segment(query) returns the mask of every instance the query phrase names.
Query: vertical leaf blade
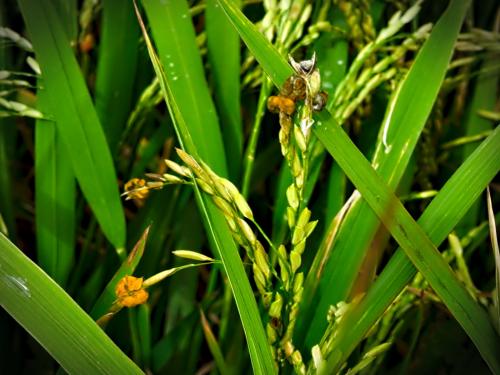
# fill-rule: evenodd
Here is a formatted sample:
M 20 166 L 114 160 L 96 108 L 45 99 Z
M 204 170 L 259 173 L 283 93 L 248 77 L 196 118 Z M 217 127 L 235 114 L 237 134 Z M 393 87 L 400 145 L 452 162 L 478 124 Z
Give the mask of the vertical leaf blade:
M 68 152 L 60 135 L 56 130 L 56 124 L 51 120 L 39 119 L 35 125 L 35 217 L 37 236 L 37 253 L 40 266 L 60 285 L 64 287 L 74 261 L 76 222 L 75 210 L 76 196 L 76 185 L 72 167 Z M 66 34 L 70 40 L 76 39 L 76 1 L 55 2 L 60 19 L 66 29 Z M 51 111 L 49 99 L 46 90 L 39 88 L 37 92 L 37 102 L 40 112 L 50 115 Z
M 52 278 L 62 286 L 66 283 L 72 265 L 74 261 L 75 235 L 75 207 L 76 189 L 72 166 L 70 160 L 66 157 L 68 153 L 66 148 L 56 131 L 56 126 L 54 122 L 45 120 L 38 120 L 35 129 L 35 214 L 37 237 L 37 251 L 39 264 Z M 40 91 L 38 95 L 38 104 L 41 112 L 50 112 L 47 101 L 46 92 Z
M 99 48 L 95 94 L 95 106 L 109 145 L 110 151 L 114 152 L 126 123 L 130 109 L 137 62 L 139 35 L 139 30 L 131 1 L 122 2 L 114 0 L 104 0 L 103 4 L 102 17 L 102 29 Z
M 158 52 L 158 56 L 163 66 L 166 77 L 178 103 L 181 109 L 193 140 L 203 140 L 203 142 L 195 142 L 200 157 L 217 173 L 223 176 L 227 176 L 227 166 L 222 137 L 214 105 L 210 95 L 204 74 L 200 54 L 195 42 L 195 32 L 189 14 L 189 10 L 185 1 L 173 1 L 165 4 L 157 0 L 145 0 L 144 5 L 152 29 L 152 33 Z
M 207 108 L 197 108 L 203 104 L 206 86 L 198 87 L 205 79 L 188 82 L 188 80 L 204 72 L 197 66 L 199 59 L 198 51 L 191 51 L 195 44 L 193 26 L 186 21 L 187 3 L 181 1 L 164 4 L 157 0 L 144 0 L 144 6 L 153 30 L 153 34 L 159 51 L 159 55 L 163 68 L 154 52 L 144 28 L 144 36 L 150 50 L 150 56 L 164 94 L 181 146 L 189 153 L 202 159 L 216 168 L 217 173 L 226 174 L 225 162 L 220 133 L 211 134 L 200 130 L 197 116 Z M 276 372 L 256 302 L 248 279 L 237 249 L 226 224 L 224 217 L 210 200 L 196 189 L 196 196 L 213 251 L 221 258 L 236 302 L 246 337 L 254 374 L 272 374 Z M 208 117 L 204 122 L 204 128 L 216 131 L 216 124 L 211 121 L 214 117 Z M 186 64 L 185 48 L 195 54 L 190 57 L 196 59 L 190 64 Z M 184 38 L 182 45 L 177 38 L 172 44 L 170 32 L 176 29 L 176 35 Z M 169 71 L 169 65 L 173 59 L 180 64 L 172 67 L 175 71 Z M 206 141 L 214 137 L 220 140 L 212 144 Z M 194 90 L 187 95 L 185 85 Z M 185 77 L 187 80 L 178 80 L 179 76 Z M 194 97 L 199 99 L 193 102 Z
M 208 0 L 206 6 L 206 25 L 208 56 L 210 61 L 216 101 L 227 158 L 229 175 L 233 179 L 237 179 L 239 175 L 243 144 L 243 136 L 240 106 L 240 41 L 239 36 L 225 16 L 223 11 L 214 0 Z
M 19 0 L 19 4 L 26 22 L 41 69 L 51 108 L 58 131 L 65 143 L 70 156 L 74 172 L 81 188 L 107 238 L 118 249 L 123 249 L 125 242 L 125 221 L 117 187 L 116 176 L 110 152 L 89 94 L 77 62 L 70 48 L 68 40 L 51 2 L 47 1 Z

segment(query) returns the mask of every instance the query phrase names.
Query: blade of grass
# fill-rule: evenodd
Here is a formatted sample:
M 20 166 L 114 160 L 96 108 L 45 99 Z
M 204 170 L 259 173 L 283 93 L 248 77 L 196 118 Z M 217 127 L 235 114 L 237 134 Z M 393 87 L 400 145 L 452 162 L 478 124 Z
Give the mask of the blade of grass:
M 35 128 L 35 214 L 38 263 L 60 285 L 64 287 L 74 262 L 75 238 L 75 218 L 76 186 L 72 167 L 66 147 L 56 130 L 56 125 L 53 121 L 45 120 L 37 120 Z M 51 113 L 46 92 L 42 89 L 38 90 L 37 103 L 39 110 L 43 113 Z
M 329 175 L 327 185 L 327 198 L 325 214 L 325 222 L 330 223 L 342 207 L 345 202 L 346 190 L 346 183 L 347 183 L 345 175 L 340 167 L 336 163 L 330 167 Z
M 321 85 L 331 98 L 335 94 L 335 89 L 345 76 L 347 69 L 349 44 L 347 40 L 334 35 L 334 34 L 325 33 L 318 38 L 314 44 L 312 49 L 317 52 L 318 64 L 318 68 L 321 74 Z M 346 27 L 345 21 L 341 12 L 335 6 L 335 10 L 330 10 L 330 14 L 329 18 L 332 26 L 342 28 Z M 328 104 L 332 105 L 332 100 Z
M 78 64 L 70 48 L 69 43 L 52 3 L 48 1 L 18 0 L 21 10 L 31 36 L 36 55 L 42 71 L 44 83 L 57 127 L 57 131 L 61 136 L 68 150 L 76 177 L 82 190 L 106 236 L 116 249 L 120 256 L 124 257 L 125 231 L 125 220 L 117 188 L 116 177 L 110 152 Z
M 493 320 L 497 330 L 500 335 L 500 251 L 498 241 L 497 232 L 493 207 L 490 191 L 488 186 L 487 191 L 487 205 L 489 228 L 491 242 L 495 264 L 495 288 L 493 297 L 494 307 L 495 310 Z
M 121 265 L 107 285 L 105 289 L 99 297 L 91 310 L 90 314 L 94 319 L 98 319 L 108 312 L 113 303 L 116 299 L 115 288 L 117 284 L 124 276 L 133 274 L 143 255 L 148 237 L 150 228 L 147 227 L 127 258 Z
M 479 110 L 493 110 L 495 106 L 499 76 L 498 70 L 481 75 L 477 78 L 471 100 L 470 108 L 465 120 L 465 132 L 464 136 L 473 136 L 492 129 L 493 125 L 491 121 L 477 114 Z M 466 215 L 458 226 L 457 230 L 459 234 L 462 234 L 477 224 L 480 218 L 479 216 L 480 212 L 481 202 L 477 201 L 471 208 L 468 214 Z M 478 146 L 474 143 L 463 146 L 463 159 L 465 160 L 473 151 Z M 492 57 L 485 61 L 479 69 L 483 68 L 488 69 L 498 63 L 498 59 Z
M 474 301 L 468 292 L 458 280 L 451 269 L 421 227 L 417 224 L 394 194 L 387 187 L 383 181 L 371 167 L 368 162 L 355 147 L 347 136 L 328 114 L 321 114 L 321 119 L 314 131 L 319 138 L 366 200 L 404 251 L 406 255 L 423 275 L 470 337 L 493 372 L 500 372 L 500 363 L 497 354 L 500 347 L 500 339 L 493 330 L 484 310 Z M 494 134 L 497 145 L 500 134 L 500 126 Z M 386 214 L 388 210 L 393 214 L 393 218 Z
M 344 221 L 346 214 L 349 210 L 353 202 L 357 200 L 359 193 L 355 191 L 340 209 L 335 216 L 326 227 L 320 244 L 308 271 L 304 285 L 304 289 L 309 291 L 310 293 L 303 296 L 301 303 L 305 306 L 313 303 L 314 298 L 314 294 L 319 285 L 319 282 L 322 276 L 326 262 L 330 256 L 334 243 L 337 239 L 337 235 L 339 230 L 342 225 L 345 225 Z
M 223 176 L 227 176 L 226 160 L 222 138 L 215 109 L 204 74 L 201 58 L 195 40 L 195 33 L 189 14 L 189 10 L 185 1 L 175 1 L 166 5 L 157 0 L 145 0 L 144 5 L 151 27 L 152 35 L 157 47 L 159 59 L 163 65 L 165 74 L 172 91 L 176 96 L 176 101 L 190 110 L 183 111 L 184 117 L 194 141 L 198 136 L 205 141 L 196 144 L 200 157 L 209 164 L 214 171 Z
M 62 22 L 63 27 L 69 40 L 71 45 L 74 45 L 78 36 L 78 24 L 77 20 L 78 14 L 78 5 L 76 0 L 54 0 L 53 2 L 57 13 Z
M 212 72 L 215 95 L 227 157 L 228 171 L 232 180 L 238 181 L 241 167 L 240 163 L 243 145 L 243 136 L 240 106 L 240 42 L 238 34 L 231 25 L 218 5 L 215 0 L 207 0 L 205 13 L 208 55 Z M 241 0 L 234 0 L 237 5 L 241 5 Z
M 475 302 L 455 277 L 453 272 L 421 228 L 408 213 L 400 202 L 344 132 L 328 112 L 321 112 L 313 131 L 341 167 L 393 236 L 401 245 L 406 254 L 416 265 L 462 326 L 478 348 L 483 357 L 494 371 L 500 371 L 500 365 L 495 353 L 499 345 L 499 339 L 493 332 L 484 311 Z M 266 40 L 257 31 L 241 12 L 225 0 L 218 0 L 247 45 L 270 76 L 276 81 L 288 70 L 285 62 Z M 457 32 L 468 4 L 467 1 L 458 0 L 451 3 L 446 20 L 453 25 L 451 33 Z M 401 115 L 407 115 L 409 108 L 401 110 Z M 458 25 L 455 18 L 459 18 Z M 425 103 L 430 99 L 423 99 Z M 395 140 L 391 139 L 390 145 Z M 444 39 L 447 40 L 447 32 Z
M 128 1 L 124 2 L 112 0 L 103 0 L 102 7 L 101 34 L 100 38 L 95 91 L 95 107 L 105 133 L 110 150 L 114 154 L 131 108 L 131 104 L 137 60 L 139 36 L 139 29 L 134 14 L 132 2 Z
M 126 356 L 79 306 L 51 279 L 2 234 L 0 235 L 0 305 L 15 319 L 60 363 L 68 373 L 109 374 L 141 374 L 140 369 Z
M 56 130 L 56 123 L 41 119 L 35 123 L 35 214 L 38 263 L 60 286 L 65 287 L 74 260 L 75 242 L 75 220 L 76 188 L 74 175 L 67 149 Z M 76 40 L 76 1 L 57 2 L 56 9 L 65 28 L 69 40 Z M 50 115 L 51 111 L 49 99 L 43 87 L 37 90 L 37 106 L 41 112 Z M 38 83 L 43 85 L 43 80 Z
M 471 106 L 468 113 L 465 126 L 466 130 L 464 136 L 472 136 L 491 130 L 493 127 L 491 120 L 486 119 L 478 114 L 478 110 L 494 110 L 495 106 L 495 97 L 497 90 L 499 78 L 498 69 L 487 72 L 478 76 L 472 97 Z M 479 69 L 487 70 L 496 67 L 498 68 L 498 62 L 492 55 L 490 59 L 486 60 Z M 463 155 L 464 160 L 471 154 L 477 146 L 474 144 L 469 144 L 464 146 Z
M 162 59 L 163 66 L 168 67 L 171 57 L 178 60 L 177 72 L 164 73 L 162 66 L 155 53 L 144 27 L 143 32 L 154 68 L 160 82 L 181 146 L 191 154 L 200 156 L 209 164 L 218 169 L 218 173 L 225 174 L 225 161 L 223 155 L 222 143 L 213 143 L 207 142 L 206 128 L 217 126 L 208 119 L 193 117 L 193 113 L 199 113 L 206 86 L 202 85 L 204 79 L 193 81 L 178 80 L 178 74 L 186 78 L 194 78 L 192 69 L 198 70 L 199 56 L 197 50 L 189 65 L 185 61 L 186 48 L 195 48 L 193 25 L 181 15 L 188 13 L 187 4 L 183 1 L 167 4 L 148 0 L 144 3 Z M 221 259 L 230 283 L 246 336 L 254 372 L 258 374 L 274 374 L 275 369 L 254 296 L 236 247 L 222 215 L 210 201 L 196 188 L 196 195 L 214 253 Z M 169 29 L 164 29 L 165 24 L 174 28 L 174 36 L 183 37 L 183 44 L 176 37 L 171 45 L 167 42 L 173 37 Z M 200 90 L 200 101 L 191 101 Z M 193 91 L 186 97 L 186 83 Z
M 205 337 L 211 353 L 215 361 L 217 366 L 217 370 L 219 371 L 221 375 L 228 375 L 229 373 L 225 360 L 218 342 L 212 331 L 212 330 L 203 312 L 204 311 L 200 311 L 201 321 L 202 326 Z
M 148 304 L 143 304 L 138 307 L 136 317 L 137 330 L 139 339 L 139 343 L 141 348 L 141 352 L 143 368 L 147 369 L 151 368 L 151 327 L 151 310 Z
M 137 324 L 137 309 L 127 309 L 126 314 L 127 312 L 128 323 L 130 335 L 130 339 L 132 350 L 132 360 L 140 366 L 142 366 L 142 347 L 140 342 Z
M 266 74 L 276 87 L 281 87 L 282 84 L 293 72 L 292 68 L 285 62 L 283 57 L 278 51 L 266 38 L 263 34 L 259 32 L 256 28 L 231 1 L 225 0 L 216 0 L 221 7 L 232 24 L 235 28 L 246 45 L 254 55 Z
M 198 289 L 199 277 L 199 270 L 194 268 L 177 274 L 175 278 L 170 281 L 168 287 L 169 303 L 166 309 L 166 314 L 169 318 L 166 327 L 167 332 L 181 319 L 199 308 L 196 299 Z M 201 249 L 205 240 L 203 224 L 199 216 L 198 209 L 195 201 L 191 199 L 185 206 L 177 210 L 175 216 L 182 215 L 178 222 L 178 230 L 175 243 L 171 245 L 171 248 L 180 249 Z M 175 256 L 173 264 L 174 267 L 182 266 L 187 261 Z M 212 268 L 210 272 L 215 272 L 216 268 Z
M 442 242 L 468 210 L 500 168 L 500 161 L 497 156 L 500 140 L 500 128 L 497 127 L 496 132 L 485 140 L 447 182 L 418 220 L 433 242 L 437 246 Z M 332 345 L 334 351 L 328 361 L 330 369 L 338 368 L 346 359 L 394 300 L 418 272 L 401 249 L 398 249 L 363 299 L 357 304 L 344 316 Z M 498 342 L 491 348 L 498 351 Z
M 342 39 L 335 39 L 332 41 L 330 36 L 326 35 L 319 38 L 315 44 L 315 48 L 318 52 L 318 65 L 322 78 L 322 87 L 326 90 L 331 97 L 334 93 L 335 87 L 339 84 L 346 73 L 346 69 L 348 58 L 348 44 L 346 40 Z M 327 186 L 327 197 L 325 215 L 325 223 L 330 223 L 341 208 L 345 202 L 346 178 L 338 164 L 334 163 L 330 168 Z M 341 21 L 339 20 L 340 12 L 334 12 L 332 19 L 332 24 L 340 26 Z
M 179 345 L 179 341 L 185 338 L 189 337 L 190 333 L 195 325 L 199 322 L 197 310 L 193 312 L 181 320 L 176 325 L 171 331 L 167 332 L 165 336 L 154 345 L 152 352 L 152 362 L 153 370 L 155 373 L 159 372 L 167 363 L 179 348 L 182 348 L 182 345 Z
M 431 111 L 447 69 L 461 24 L 468 6 L 469 1 L 453 1 L 433 29 L 431 34 L 419 52 L 411 68 L 391 102 L 383 124 L 372 164 L 391 189 L 396 190 L 406 169 L 421 132 Z M 354 203 L 345 220 L 345 225 L 341 228 L 334 248 L 324 270 L 325 277 L 321 277 L 316 303 L 311 304 L 313 310 L 305 313 L 306 322 L 310 320 L 310 314 L 315 314 L 309 327 L 304 327 L 300 333 L 305 334 L 307 328 L 306 346 L 311 347 L 319 340 L 326 325 L 325 317 L 330 306 L 347 299 L 362 266 L 364 260 L 376 235 L 380 225 L 379 219 L 365 200 L 361 199 Z M 366 270 L 369 274 L 374 271 Z
M 70 42 L 72 46 L 76 44 L 78 33 L 78 25 L 77 21 L 78 13 L 78 5 L 76 0 L 54 0 L 53 2 L 56 10 L 62 22 L 63 27 Z
M 196 197 L 205 220 L 205 224 L 210 237 L 211 246 L 215 253 L 222 260 L 240 315 L 246 336 L 253 368 L 256 374 L 271 374 L 275 373 L 274 367 L 262 324 L 260 320 L 256 302 L 236 247 L 233 241 L 220 211 L 196 188 Z M 181 129 L 180 133 L 189 134 L 184 131 L 188 129 L 185 123 L 180 125 L 183 120 L 178 110 L 174 108 L 172 111 L 175 115 L 177 126 Z M 191 147 L 184 147 L 190 153 L 196 155 L 196 149 L 192 143 Z M 175 101 L 170 93 L 168 103 L 175 106 Z M 185 139 L 190 137 L 181 137 Z

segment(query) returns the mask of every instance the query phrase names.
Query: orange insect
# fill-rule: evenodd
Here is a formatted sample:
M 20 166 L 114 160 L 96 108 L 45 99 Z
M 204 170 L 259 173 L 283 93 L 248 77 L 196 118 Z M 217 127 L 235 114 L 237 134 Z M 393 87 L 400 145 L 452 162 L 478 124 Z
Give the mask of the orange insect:
M 267 107 L 270 112 L 277 113 L 281 112 L 291 116 L 295 111 L 296 106 L 294 101 L 291 98 L 279 95 L 280 96 L 269 96 L 267 103 Z
M 283 115 L 292 116 L 296 109 L 296 101 L 306 100 L 308 93 L 308 80 L 316 74 L 319 80 L 319 73 L 316 69 L 316 54 L 314 53 L 311 59 L 303 61 L 297 63 L 294 59 L 290 57 L 290 62 L 296 73 L 288 78 L 284 83 L 282 88 L 278 96 L 271 96 L 268 98 L 267 105 L 268 110 L 274 113 L 280 113 L 280 120 Z M 314 94 L 307 104 L 311 106 L 313 111 L 319 112 L 325 107 L 328 96 L 326 92 L 322 91 Z
M 93 35 L 89 33 L 84 36 L 80 41 L 79 45 L 80 51 L 84 53 L 88 53 L 92 50 L 94 49 L 95 44 L 95 40 Z

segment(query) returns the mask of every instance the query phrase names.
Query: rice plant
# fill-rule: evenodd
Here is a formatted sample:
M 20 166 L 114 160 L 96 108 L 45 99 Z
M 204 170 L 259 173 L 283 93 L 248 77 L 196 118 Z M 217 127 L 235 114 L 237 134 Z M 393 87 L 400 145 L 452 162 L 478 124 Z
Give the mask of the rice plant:
M 499 88 L 500 6 L 494 1 L 273 0 L 137 1 L 93 0 L 9 0 L 0 4 L 0 237 L 1 373 L 150 374 L 343 374 L 500 373 L 500 255 L 495 225 L 499 185 L 493 181 L 500 168 Z

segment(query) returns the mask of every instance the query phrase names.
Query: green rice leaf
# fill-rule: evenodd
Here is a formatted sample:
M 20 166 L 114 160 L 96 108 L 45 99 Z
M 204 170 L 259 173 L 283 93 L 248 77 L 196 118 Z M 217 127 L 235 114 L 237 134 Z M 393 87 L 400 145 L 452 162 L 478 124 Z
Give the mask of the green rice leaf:
M 65 145 L 57 131 L 54 121 L 39 119 L 35 125 L 35 214 L 38 263 L 58 284 L 64 287 L 74 262 L 76 223 L 75 209 L 76 197 L 76 185 L 72 167 L 68 152 Z M 66 34 L 70 40 L 76 39 L 76 1 L 55 1 L 56 10 L 66 29 Z M 41 113 L 51 114 L 50 105 L 46 90 L 38 88 L 37 93 L 37 106 Z M 43 85 L 42 80 L 38 83 Z
M 389 105 L 380 133 L 372 164 L 379 174 L 393 191 L 397 189 L 407 167 L 420 135 L 430 113 L 446 73 L 457 36 L 469 2 L 460 0 L 452 2 L 433 29 L 431 34 L 422 47 L 410 69 Z M 357 199 L 347 215 L 324 271 L 325 277 L 321 278 L 317 302 L 312 304 L 315 308 L 314 317 L 308 330 L 307 346 L 311 347 L 319 340 L 326 325 L 325 317 L 329 307 L 343 300 L 347 300 L 360 271 L 363 261 L 370 250 L 380 226 L 379 219 L 372 210 L 371 205 L 362 199 Z M 371 267 L 376 267 L 376 262 L 372 262 Z M 374 270 L 363 270 L 371 274 Z M 309 321 L 309 313 L 304 318 Z
M 496 94 L 500 75 L 498 70 L 486 73 L 478 76 L 473 91 L 469 109 L 465 121 L 465 139 L 483 134 L 489 131 L 493 128 L 493 122 L 479 115 L 479 111 L 484 110 L 494 110 L 496 101 Z M 481 202 L 477 201 L 471 208 L 467 215 L 466 214 L 456 229 L 459 234 L 466 232 L 472 226 L 476 225 L 480 219 L 480 214 Z M 498 59 L 492 56 L 484 61 L 480 68 L 488 69 L 498 65 Z M 464 161 L 478 145 L 474 142 L 464 146 L 462 151 Z
M 494 134 L 490 135 L 474 152 L 447 182 L 422 215 L 418 222 L 426 232 L 437 247 L 465 214 L 487 185 L 500 169 L 500 161 L 497 156 L 500 143 L 500 127 L 497 127 Z M 398 249 L 380 275 L 364 297 L 343 318 L 332 346 L 334 351 L 328 360 L 330 370 L 334 369 L 341 365 L 393 301 L 413 278 L 417 271 L 411 262 L 405 255 L 402 249 Z M 494 372 L 498 370 L 498 358 L 494 353 L 499 351 L 498 335 L 496 339 L 491 329 L 483 339 L 490 341 L 491 347 L 480 350 L 483 357 L 489 356 L 487 361 Z M 477 320 L 480 324 L 485 325 L 485 321 Z
M 221 375 L 228 375 L 229 373 L 226 363 L 219 344 L 203 312 L 204 311 L 200 311 L 201 318 L 201 322 L 204 334 L 211 353 L 217 365 L 217 369 Z
M 455 277 L 451 270 L 420 226 L 414 221 L 399 201 L 341 128 L 335 122 L 329 113 L 321 112 L 313 131 L 341 167 L 396 240 L 402 247 L 406 254 L 422 273 L 472 339 L 489 365 L 498 371 L 498 363 L 493 354 L 498 346 L 498 337 L 494 335 L 484 310 L 479 307 Z M 282 58 L 245 17 L 226 0 L 218 0 L 223 7 L 244 41 L 273 81 L 279 84 L 286 75 L 289 68 Z M 468 1 L 453 1 L 448 11 L 446 20 L 458 18 L 458 24 L 454 24 L 457 30 L 460 25 L 461 16 L 467 8 Z M 391 145 L 393 140 L 389 136 L 386 146 Z M 400 114 L 406 116 L 405 112 L 410 110 L 406 108 Z
M 28 0 L 18 0 L 26 22 L 43 76 L 43 84 L 47 92 L 53 117 L 57 125 L 57 131 L 67 148 L 73 167 L 74 172 L 84 195 L 89 203 L 105 235 L 123 257 L 125 240 L 125 221 L 117 187 L 116 176 L 110 152 L 78 64 L 74 56 L 60 21 L 51 2 L 47 0 L 38 1 Z
M 148 226 L 144 231 L 141 237 L 137 242 L 133 249 L 129 254 L 126 260 L 122 263 L 120 267 L 106 286 L 105 290 L 101 294 L 92 309 L 90 314 L 94 319 L 98 319 L 108 312 L 113 303 L 116 299 L 115 289 L 118 282 L 125 276 L 132 275 L 142 258 L 148 237 L 150 228 Z
M 216 130 L 217 124 L 212 116 L 205 118 L 200 117 L 201 112 L 211 110 L 204 107 L 207 94 L 199 54 L 195 47 L 194 31 L 190 20 L 183 16 L 188 12 L 187 4 L 183 1 L 164 4 L 156 0 L 145 0 L 144 4 L 158 48 L 160 59 L 158 59 L 144 27 L 143 32 L 154 68 L 160 83 L 182 148 L 192 155 L 200 157 L 219 173 L 226 176 L 225 160 L 220 135 Z M 252 290 L 237 250 L 223 216 L 210 201 L 195 188 L 198 206 L 203 216 L 213 251 L 222 260 L 238 309 L 246 337 L 253 369 L 256 374 L 275 374 L 275 368 Z M 215 136 L 214 142 L 207 141 Z M 180 80 L 179 75 L 186 79 Z
M 493 298 L 493 322 L 500 335 L 500 252 L 497 234 L 496 224 L 492 201 L 490 191 L 488 186 L 487 191 L 487 202 L 488 218 L 491 244 L 493 251 L 493 255 L 495 262 L 495 288 Z
M 208 55 L 213 76 L 214 92 L 221 125 L 222 134 L 226 150 L 229 174 L 231 178 L 237 180 L 239 176 L 243 144 L 243 133 L 240 106 L 240 41 L 239 36 L 225 16 L 223 10 L 216 4 L 216 0 L 208 0 L 205 11 Z
M 491 325 L 484 309 L 477 304 L 456 277 L 453 272 L 424 231 L 414 220 L 396 197 L 387 187 L 376 172 L 370 167 L 368 162 L 355 147 L 340 127 L 335 125 L 333 119 L 327 114 L 321 114 L 321 125 L 316 127 L 315 133 L 335 159 L 372 208 L 411 261 L 423 275 L 457 320 L 472 340 L 491 369 L 495 372 L 500 372 L 500 363 L 496 354 L 500 346 L 500 339 Z M 500 127 L 498 127 L 492 137 L 497 144 L 500 136 Z M 500 166 L 497 164 L 497 172 Z
M 68 373 L 103 374 L 142 374 L 141 370 L 120 350 L 102 330 L 59 286 L 0 232 L 0 300 L 0 305 L 44 347 L 61 365 Z
M 114 153 L 123 130 L 124 130 L 131 107 L 131 102 L 136 70 L 139 39 L 139 30 L 133 9 L 133 5 L 131 1 L 122 2 L 113 0 L 104 0 L 102 4 L 102 27 L 100 36 L 95 93 L 95 106 L 109 145 L 110 150 Z
M 75 216 L 76 186 L 73 170 L 66 146 L 56 130 L 56 124 L 52 121 L 40 119 L 35 123 L 35 214 L 38 263 L 58 284 L 64 287 L 74 262 L 75 240 Z M 41 112 L 50 113 L 49 105 L 46 91 L 40 89 L 37 96 L 38 106 Z

